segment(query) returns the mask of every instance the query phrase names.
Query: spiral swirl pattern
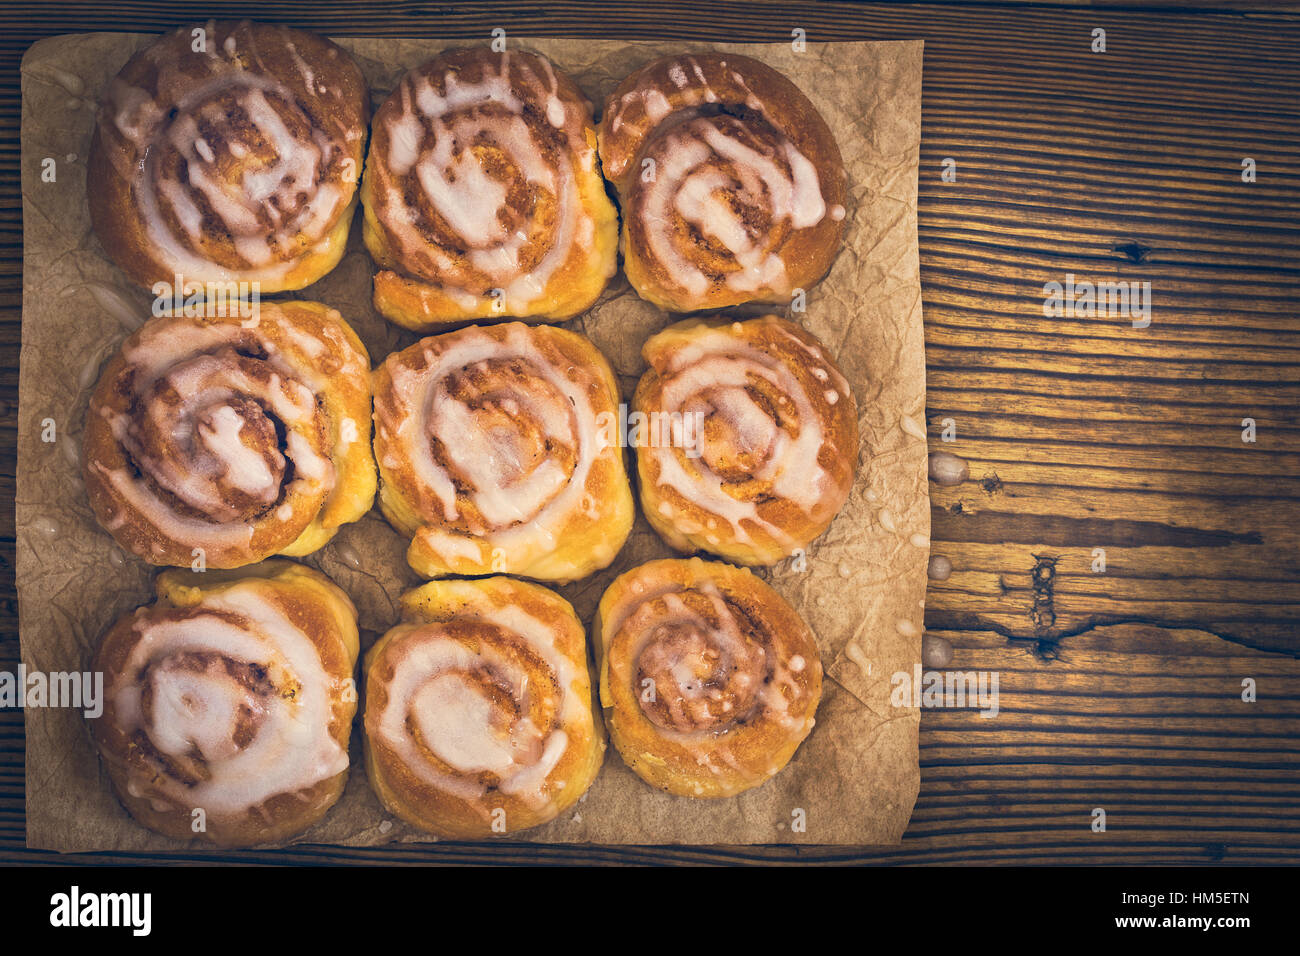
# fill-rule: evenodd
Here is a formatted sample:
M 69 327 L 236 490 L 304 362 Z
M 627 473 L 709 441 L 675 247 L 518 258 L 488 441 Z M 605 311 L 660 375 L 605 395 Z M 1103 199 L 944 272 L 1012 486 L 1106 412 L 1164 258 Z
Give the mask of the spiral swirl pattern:
M 566 601 L 540 587 L 502 578 L 435 582 L 402 597 L 408 621 L 389 632 L 368 656 L 366 728 L 372 782 L 388 807 L 411 823 L 444 835 L 472 836 L 517 830 L 549 820 L 582 796 L 601 762 L 604 743 L 596 724 L 582 628 Z
M 176 275 L 196 282 L 257 281 L 263 293 L 302 287 L 332 268 L 342 254 L 361 169 L 368 109 L 364 83 L 355 65 L 334 45 L 301 31 L 245 23 L 206 25 L 199 51 L 189 29 L 169 35 L 133 58 L 110 85 L 100 116 L 90 163 L 92 216 L 106 248 L 141 283 L 172 282 Z
M 229 319 L 155 318 L 133 335 L 106 369 L 91 400 L 85 439 L 85 480 L 95 515 L 123 546 L 153 564 L 190 565 L 201 548 L 203 564 L 217 568 L 242 566 L 277 553 L 305 553 L 321 546 L 340 524 L 357 519 L 372 502 L 376 477 L 363 430 L 369 406 L 368 358 L 358 339 L 335 312 L 313 303 L 262 304 L 255 324 Z
M 637 449 L 643 507 L 649 521 L 672 546 L 684 551 L 703 549 L 746 564 L 772 564 L 804 547 L 825 530 L 847 499 L 857 466 L 858 440 L 855 402 L 847 382 L 816 339 L 793 323 L 771 316 L 749 321 L 719 324 L 689 321 L 677 324 L 651 338 L 642 350 L 650 367 L 638 386 L 633 406 L 645 416 L 693 422 L 694 446 L 641 443 Z
M 812 105 L 786 78 L 757 61 L 730 55 L 702 54 L 656 61 L 629 77 L 610 98 L 602 124 L 600 152 L 605 171 L 618 187 L 623 211 L 625 267 L 632 285 L 644 297 L 668 309 L 681 312 L 723 307 L 749 301 L 780 301 L 823 276 L 837 250 L 845 214 L 844 171 L 836 142 Z
M 284 562 L 270 562 L 241 578 L 167 571 L 158 583 L 160 602 L 124 618 L 106 635 L 95 662 L 107 677 L 105 713 L 92 727 L 123 801 L 147 825 L 186 839 L 198 834 L 219 843 L 263 842 L 314 823 L 338 797 L 348 765 L 347 741 L 356 698 L 349 681 L 358 650 L 355 611 L 343 593 L 317 572 Z M 195 829 L 196 810 L 202 810 L 203 827 Z
M 650 562 L 619 577 L 602 598 L 597 625 L 602 653 L 601 696 L 611 737 L 631 768 L 653 785 L 687 796 L 725 796 L 759 785 L 781 769 L 811 728 L 820 692 L 821 668 L 815 640 L 791 606 L 746 570 L 695 560 Z
M 375 374 L 375 452 L 382 479 L 381 504 L 394 525 L 414 539 L 408 555 L 413 568 L 428 576 L 506 572 L 547 580 L 572 580 L 610 563 L 631 529 L 632 505 L 620 451 L 604 426 L 617 412 L 617 395 L 610 367 L 591 343 L 577 334 L 548 326 L 531 327 L 515 323 L 481 328 L 474 327 L 426 339 L 386 360 Z
M 590 108 L 573 83 L 541 56 L 474 49 L 448 52 L 408 74 L 378 112 L 362 197 L 367 210 L 367 243 L 385 268 L 376 278 L 376 305 L 390 318 L 414 328 L 433 328 L 440 322 L 494 315 L 568 317 L 589 306 L 614 270 L 615 218 L 596 167 Z
M 658 174 L 633 195 L 627 241 L 668 272 L 690 296 L 704 296 L 715 276 L 729 289 L 745 295 L 767 290 L 788 296 L 792 288 L 780 252 L 794 230 L 816 225 L 827 212 L 814 169 L 790 142 L 766 124 L 744 123 L 732 116 L 694 118 L 657 138 L 646 147 L 645 158 L 657 164 Z

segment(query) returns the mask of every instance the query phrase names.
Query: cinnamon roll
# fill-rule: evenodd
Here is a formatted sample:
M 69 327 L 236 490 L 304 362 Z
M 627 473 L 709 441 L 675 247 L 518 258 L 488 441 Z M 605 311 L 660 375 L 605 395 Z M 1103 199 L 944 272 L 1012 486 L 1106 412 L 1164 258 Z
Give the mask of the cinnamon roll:
M 555 327 L 508 324 L 463 329 L 424 339 L 404 351 L 390 355 L 374 374 L 375 455 L 380 468 L 380 506 L 394 527 L 413 540 L 407 553 L 410 566 L 426 577 L 504 573 L 563 583 L 581 578 L 610 564 L 629 534 L 634 511 L 617 430 L 618 394 L 612 371 L 601 353 L 583 336 Z
M 640 296 L 669 311 L 684 312 L 721 308 L 751 301 L 780 302 L 825 276 L 841 244 L 847 187 L 841 154 L 831 130 L 806 96 L 782 74 L 755 60 L 734 54 L 703 53 L 665 57 L 628 76 L 608 99 L 600 127 L 600 156 L 605 175 L 617 186 L 623 221 L 622 249 L 626 276 Z
M 589 104 L 571 80 L 540 55 L 475 48 L 448 51 L 407 74 L 376 114 L 362 189 L 366 243 L 380 268 L 374 282 L 374 303 L 382 315 L 407 328 L 428 332 L 467 320 L 506 316 L 557 319 L 572 317 L 592 305 L 616 268 L 617 218 L 596 165 L 596 138 Z
M 84 480 L 96 520 L 128 551 L 155 565 L 228 568 L 252 564 L 274 554 L 304 555 L 323 547 L 343 524 L 358 520 L 373 504 L 377 478 L 369 444 L 370 385 L 368 356 L 359 338 L 335 310 L 311 302 L 261 303 L 253 318 L 163 316 L 146 322 L 108 363 L 89 403 L 83 448 Z
M 603 761 L 606 738 L 598 721 L 583 629 L 568 602 L 541 586 L 501 577 L 433 582 L 403 595 L 404 620 L 370 649 L 365 661 L 366 703 L 364 718 L 367 770 L 371 784 L 384 806 L 403 820 L 443 837 L 468 838 L 514 832 L 547 822 L 577 802 L 593 781 Z
M 260 294 L 300 289 L 329 272 L 342 258 L 355 204 L 369 116 L 369 96 L 359 68 L 337 45 L 303 30 L 246 22 L 217 22 L 174 30 L 131 58 L 106 91 L 90 148 L 87 187 L 92 223 L 108 255 L 139 284 L 256 283 Z
M 591 306 L 616 268 L 617 220 L 595 162 L 595 135 L 590 106 L 573 82 L 541 55 L 476 48 L 448 51 L 407 74 L 376 113 L 360 198 L 365 208 L 365 242 L 381 269 L 374 278 L 374 305 L 394 323 L 425 332 L 472 319 L 509 316 L 567 319 Z
M 348 770 L 348 742 L 357 699 L 353 672 L 359 649 L 356 610 L 346 595 L 322 574 L 289 561 L 270 561 L 238 572 L 167 571 L 157 577 L 157 602 L 124 616 L 107 632 L 93 660 L 93 671 L 104 673 L 104 710 L 90 726 L 117 796 L 136 820 L 148 828 L 180 840 L 200 839 L 222 846 L 245 846 L 286 840 L 321 819 L 342 794 Z
M 649 338 L 642 350 L 649 367 L 635 390 L 633 408 L 649 421 L 672 421 L 680 430 L 682 441 L 638 441 L 636 450 L 642 508 L 649 522 L 670 546 L 685 552 L 704 550 L 741 564 L 770 565 L 788 557 L 823 533 L 846 501 L 853 483 L 859 447 L 856 407 L 851 388 L 824 347 L 815 337 L 787 319 L 769 316 L 742 322 L 685 320 Z
M 782 770 L 811 730 L 821 691 L 822 669 L 814 636 L 795 610 L 765 583 L 745 569 L 695 559 L 663 560 L 642 565 L 618 577 L 601 598 L 594 627 L 600 658 L 600 698 L 610 736 L 628 766 L 651 785 L 677 795 L 708 798 L 730 796 L 758 786 Z

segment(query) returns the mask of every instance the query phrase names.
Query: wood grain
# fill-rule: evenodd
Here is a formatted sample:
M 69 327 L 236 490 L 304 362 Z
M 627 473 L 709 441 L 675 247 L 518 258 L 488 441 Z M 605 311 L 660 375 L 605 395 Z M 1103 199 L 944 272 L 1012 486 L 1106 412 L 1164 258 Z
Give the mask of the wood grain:
M 249 15 L 341 35 L 485 37 L 497 25 L 516 35 L 718 38 L 787 41 L 794 26 L 814 39 L 926 38 L 920 193 L 920 232 L 931 446 L 965 458 L 971 478 L 955 488 L 933 486 L 933 550 L 953 560 L 952 577 L 931 583 L 925 624 L 956 647 L 953 669 L 998 671 L 1002 706 L 995 720 L 964 710 L 927 709 L 921 720 L 922 797 L 900 848 L 625 848 L 432 845 L 361 850 L 309 847 L 219 857 L 250 862 L 702 862 L 1275 863 L 1300 861 L 1300 530 L 1300 15 L 1289 9 L 1217 2 L 1182 16 L 1148 5 L 807 5 L 796 9 L 742 2 L 588 7 L 577 3 L 477 6 L 402 5 L 391 10 L 352 4 L 211 4 L 213 16 Z M 183 21 L 163 5 L 129 1 L 108 9 L 82 2 L 41 9 L 39 24 L 25 5 L 0 7 L 0 164 L 0 493 L 13 497 L 21 270 L 17 64 L 37 37 L 88 29 L 159 30 Z M 1070 275 L 1095 281 L 1151 282 L 1151 327 L 1136 330 L 1127 316 L 1045 318 L 1043 285 Z M 23 850 L 21 713 L 0 712 L 0 860 L 60 860 Z M 0 517 L 0 669 L 17 660 L 12 511 Z M 1107 53 L 1089 51 L 1093 28 L 1107 30 Z M 1244 677 L 1258 681 L 1258 701 L 1241 701 Z M 1091 831 L 1094 808 L 1107 809 L 1107 832 Z M 1256 182 L 1241 181 L 1242 158 L 1256 160 Z M 1242 442 L 1242 418 L 1255 419 L 1256 442 Z M 1105 549 L 1106 572 L 1093 572 L 1094 548 Z M 956 181 L 942 181 L 945 158 L 956 160 Z M 946 419 L 955 427 L 955 442 L 940 441 Z

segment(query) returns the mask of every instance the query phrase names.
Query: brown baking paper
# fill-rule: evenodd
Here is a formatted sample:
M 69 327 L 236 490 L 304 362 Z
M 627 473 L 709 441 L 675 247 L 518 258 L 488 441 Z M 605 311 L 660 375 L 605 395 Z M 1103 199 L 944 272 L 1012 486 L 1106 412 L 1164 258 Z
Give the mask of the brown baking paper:
M 922 42 L 808 44 L 802 53 L 790 46 L 511 39 L 556 61 L 598 105 L 626 74 L 663 53 L 715 49 L 755 56 L 788 75 L 819 107 L 840 143 L 850 180 L 847 241 L 829 276 L 809 293 L 804 323 L 836 356 L 857 397 L 863 448 L 858 478 L 846 508 L 805 557 L 759 573 L 795 605 L 816 633 L 828 676 L 815 728 L 785 770 L 757 789 L 728 800 L 691 800 L 653 790 L 630 772 L 612 746 L 599 777 L 581 803 L 547 826 L 502 837 L 507 840 L 650 844 L 879 844 L 899 841 L 918 791 L 917 708 L 890 706 L 891 674 L 911 671 L 918 659 L 930 531 L 924 432 L 925 377 L 916 220 Z M 120 551 L 91 518 L 77 458 L 87 401 L 102 363 L 150 312 L 150 293 L 132 287 L 106 257 L 89 224 L 84 175 L 96 100 L 106 83 L 151 36 L 85 33 L 47 39 L 30 48 L 22 63 L 22 181 L 24 212 L 24 280 L 17 494 L 17 571 L 23 660 L 30 671 L 86 670 L 93 646 L 117 616 L 151 600 L 153 569 Z M 110 792 L 79 709 L 27 709 L 27 845 L 60 850 L 160 851 L 184 847 L 134 824 Z M 404 561 L 406 544 L 375 511 L 307 560 L 347 589 L 360 610 L 364 644 L 396 622 L 398 593 L 418 582 Z M 588 315 L 567 325 L 591 337 L 617 371 L 626 401 L 644 367 L 639 347 L 673 318 L 635 297 L 620 274 Z M 294 296 L 335 306 L 355 325 L 375 363 L 415 338 L 379 318 L 370 303 L 371 262 L 361 245 L 358 222 L 342 264 L 324 280 Z M 430 838 L 386 814 L 369 789 L 360 755 L 360 727 L 353 728 L 352 769 L 345 795 L 328 816 L 294 842 L 359 845 Z M 341 39 L 361 65 L 379 103 L 404 71 L 454 43 L 424 40 Z M 586 622 L 615 574 L 670 552 L 639 516 L 631 538 L 611 569 L 561 590 Z

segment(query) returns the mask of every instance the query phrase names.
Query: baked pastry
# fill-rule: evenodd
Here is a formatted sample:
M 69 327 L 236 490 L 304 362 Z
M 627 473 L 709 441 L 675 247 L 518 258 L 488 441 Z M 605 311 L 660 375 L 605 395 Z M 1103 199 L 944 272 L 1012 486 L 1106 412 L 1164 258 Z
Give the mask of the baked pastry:
M 358 520 L 372 505 L 377 481 L 369 441 L 370 385 L 368 356 L 359 338 L 335 310 L 310 302 L 261 302 L 254 318 L 162 316 L 146 322 L 108 363 L 89 402 L 83 448 L 84 478 L 94 516 L 124 549 L 155 565 L 227 568 L 249 565 L 274 554 L 305 555 L 325 545 L 342 524 Z
M 320 820 L 342 794 L 348 770 L 348 744 L 357 698 L 353 674 L 359 648 L 356 610 L 344 592 L 319 572 L 293 562 L 277 560 L 239 571 L 165 571 L 156 578 L 157 602 L 121 617 L 105 635 L 91 668 L 104 676 L 104 712 L 91 721 L 91 732 L 118 797 L 138 823 L 180 840 L 201 839 L 222 846 L 246 846 L 285 840 Z
M 379 502 L 392 525 L 412 540 L 407 556 L 412 568 L 427 577 L 505 573 L 552 581 L 574 581 L 610 564 L 629 534 L 634 511 L 617 430 L 619 396 L 611 368 L 595 346 L 583 336 L 555 327 L 512 323 L 458 330 L 427 338 L 387 358 L 374 373 L 375 453 L 381 476 Z
M 576 803 L 593 781 L 603 760 L 605 737 L 596 713 L 584 631 L 568 602 L 541 586 L 502 577 L 431 582 L 402 596 L 403 622 L 385 634 L 367 654 L 365 664 L 366 702 L 364 717 L 366 765 L 372 787 L 388 811 L 411 824 L 446 838 L 471 838 L 522 830 L 548 821 Z
M 845 173 L 839 148 L 827 124 L 806 96 L 782 74 L 755 60 L 734 54 L 704 53 L 660 58 L 627 77 L 607 101 L 600 128 L 600 156 L 604 173 L 617 187 L 623 222 L 622 249 L 627 278 L 641 297 L 669 311 L 686 312 L 722 308 L 746 302 L 788 302 L 795 289 L 806 288 L 826 274 L 841 244 L 846 197 Z
M 741 322 L 685 320 L 649 338 L 642 350 L 649 367 L 634 392 L 634 409 L 649 421 L 679 421 L 683 441 L 636 441 L 641 502 L 647 519 L 669 545 L 683 552 L 705 550 L 741 564 L 771 565 L 805 547 L 825 530 L 845 502 L 853 484 L 859 446 L 856 406 L 850 387 L 817 338 L 786 319 L 768 316 Z
M 300 289 L 327 274 L 341 260 L 353 215 L 369 117 L 369 95 L 360 70 L 342 49 L 320 37 L 297 29 L 245 22 L 177 28 L 131 58 L 106 90 L 89 152 L 87 190 L 93 227 L 108 255 L 138 284 L 201 284 L 256 283 L 260 294 Z
M 380 269 L 374 280 L 374 302 L 381 314 L 410 330 L 433 331 L 469 320 L 504 316 L 564 319 L 592 306 L 616 267 L 617 219 L 596 164 L 596 138 L 589 104 L 574 83 L 541 55 L 474 48 L 448 51 L 407 74 L 376 114 L 362 190 L 365 241 Z
M 652 561 L 618 576 L 601 598 L 594 627 L 600 659 L 600 698 L 609 735 L 628 766 L 650 785 L 684 797 L 725 797 L 759 786 L 782 769 L 811 730 L 821 691 L 822 669 L 814 636 L 795 610 L 777 593 L 748 570 L 697 559 Z

